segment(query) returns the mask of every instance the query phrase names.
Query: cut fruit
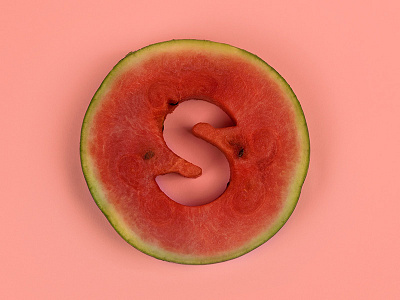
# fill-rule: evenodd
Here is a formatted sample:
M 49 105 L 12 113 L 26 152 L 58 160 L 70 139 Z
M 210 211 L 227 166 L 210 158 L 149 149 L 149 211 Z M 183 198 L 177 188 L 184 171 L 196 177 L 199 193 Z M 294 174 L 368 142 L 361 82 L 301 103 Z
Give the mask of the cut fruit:
M 301 107 L 289 85 L 275 70 L 255 55 L 232 46 L 208 41 L 190 40 L 174 40 L 152 45 L 129 54 L 117 64 L 105 79 L 93 98 L 86 113 L 81 132 L 81 159 L 83 172 L 94 200 L 116 230 L 126 241 L 141 251 L 162 260 L 186 264 L 206 264 L 224 261 L 243 255 L 262 244 L 274 235 L 288 219 L 295 207 L 307 172 L 309 161 L 309 140 L 307 127 Z M 201 169 L 173 153 L 167 146 L 163 138 L 163 123 L 167 114 L 171 113 L 179 104 L 190 99 L 204 100 L 219 106 L 234 120 L 235 127 L 215 128 L 208 124 L 201 123 L 194 126 L 192 133 L 219 148 L 227 157 L 230 167 L 230 183 L 224 193 L 214 201 L 205 205 L 190 207 L 179 204 L 167 197 L 159 188 L 155 179 L 160 174 L 177 173 L 187 177 L 201 176 Z

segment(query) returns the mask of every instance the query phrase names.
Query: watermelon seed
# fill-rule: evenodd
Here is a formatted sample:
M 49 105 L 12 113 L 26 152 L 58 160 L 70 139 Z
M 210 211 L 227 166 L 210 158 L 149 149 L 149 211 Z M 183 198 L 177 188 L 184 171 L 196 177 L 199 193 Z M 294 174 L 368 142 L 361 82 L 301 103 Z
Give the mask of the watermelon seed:
M 179 101 L 175 101 L 177 102 L 169 102 L 169 105 L 174 106 L 178 105 Z
M 230 181 L 228 181 L 226 186 L 228 187 L 230 185 Z
M 152 151 L 148 151 L 143 157 L 144 160 L 148 160 L 154 156 L 156 154 Z
M 238 153 L 238 157 L 242 157 L 244 153 L 244 148 L 241 148 Z

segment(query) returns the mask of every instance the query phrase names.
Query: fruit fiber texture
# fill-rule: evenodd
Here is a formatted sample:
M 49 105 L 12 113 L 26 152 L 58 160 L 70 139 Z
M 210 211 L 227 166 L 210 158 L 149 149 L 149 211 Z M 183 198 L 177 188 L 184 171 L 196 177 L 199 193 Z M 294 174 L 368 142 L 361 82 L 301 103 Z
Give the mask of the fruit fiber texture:
M 127 242 L 143 252 L 160 259 L 185 264 L 208 264 L 228 260 L 249 252 L 269 239 L 280 229 L 290 216 L 298 200 L 308 167 L 309 159 L 309 142 L 307 126 L 301 107 L 290 87 L 276 71 L 255 55 L 232 46 L 208 41 L 190 40 L 174 40 L 148 46 L 135 52 L 130 53 L 115 66 L 105 79 L 91 101 L 84 119 L 81 136 L 81 161 L 84 174 L 94 200 L 116 230 Z M 227 157 L 230 167 L 230 182 L 225 192 L 213 202 L 204 205 L 191 207 L 176 203 L 162 192 L 155 181 L 156 176 L 173 172 L 189 177 L 201 176 L 201 169 L 178 156 L 168 148 L 163 138 L 163 121 L 182 102 L 190 99 L 205 100 L 218 106 L 230 116 L 235 125 L 231 127 L 215 128 L 208 124 L 200 123 L 194 126 L 192 131 L 194 135 L 218 147 Z

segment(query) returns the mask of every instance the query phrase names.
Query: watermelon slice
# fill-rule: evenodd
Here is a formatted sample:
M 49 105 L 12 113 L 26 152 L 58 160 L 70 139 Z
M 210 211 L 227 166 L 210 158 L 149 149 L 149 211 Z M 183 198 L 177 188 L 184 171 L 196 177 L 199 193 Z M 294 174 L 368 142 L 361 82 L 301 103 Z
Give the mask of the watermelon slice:
M 184 264 L 207 264 L 225 261 L 242 255 L 256 248 L 272 237 L 285 223 L 296 206 L 307 171 L 309 162 L 309 140 L 307 127 L 301 107 L 290 87 L 276 71 L 255 55 L 227 44 L 196 40 L 175 40 L 151 45 L 129 54 L 118 63 L 107 76 L 94 96 L 86 113 L 82 127 L 80 152 L 83 172 L 93 198 L 114 228 L 126 241 L 141 251 L 159 259 Z M 156 176 L 173 172 L 188 177 L 201 176 L 201 169 L 177 155 L 168 148 L 163 138 L 163 121 L 181 102 L 191 99 L 208 101 L 224 110 L 234 122 L 234 127 L 216 128 L 202 122 L 193 127 L 193 134 L 219 148 L 226 156 L 230 165 L 230 182 L 224 193 L 214 201 L 205 205 L 189 207 L 173 201 L 161 191 L 155 180 Z

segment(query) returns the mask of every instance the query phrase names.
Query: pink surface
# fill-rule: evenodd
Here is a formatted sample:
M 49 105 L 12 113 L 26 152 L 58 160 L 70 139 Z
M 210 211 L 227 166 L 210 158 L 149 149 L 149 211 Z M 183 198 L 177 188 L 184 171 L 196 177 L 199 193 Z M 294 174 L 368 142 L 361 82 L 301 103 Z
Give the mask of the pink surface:
M 171 150 L 183 158 L 193 163 L 202 169 L 202 176 L 195 178 L 186 178 L 179 175 L 171 173 L 166 175 L 158 176 L 156 180 L 160 188 L 172 199 L 179 203 L 190 206 L 201 205 L 211 202 L 221 195 L 225 190 L 230 178 L 230 170 L 228 161 L 224 154 L 214 146 L 201 139 L 195 137 L 191 132 L 194 125 L 201 122 L 209 123 L 216 128 L 221 128 L 235 125 L 230 118 L 224 111 L 215 105 L 205 101 L 193 100 L 181 103 L 171 114 L 167 115 L 164 125 L 164 139 Z
M 400 299 L 400 217 L 399 169 L 400 165 L 400 105 L 398 89 L 400 82 L 398 4 L 394 1 L 351 1 L 341 4 L 331 1 L 230 1 L 228 5 L 222 2 L 176 1 L 72 1 L 62 2 L 45 0 L 39 4 L 31 1 L 3 2 L 0 9 L 1 99 L 0 138 L 1 142 L 0 235 L 0 298 L 11 299 Z M 102 80 L 114 65 L 128 52 L 153 43 L 174 38 L 208 39 L 231 44 L 257 54 L 281 73 L 294 89 L 306 114 L 311 140 L 311 165 L 299 203 L 292 217 L 279 233 L 267 243 L 243 257 L 224 263 L 205 266 L 185 266 L 160 261 L 138 252 L 119 237 L 92 200 L 80 169 L 79 142 L 81 122 L 89 102 Z

